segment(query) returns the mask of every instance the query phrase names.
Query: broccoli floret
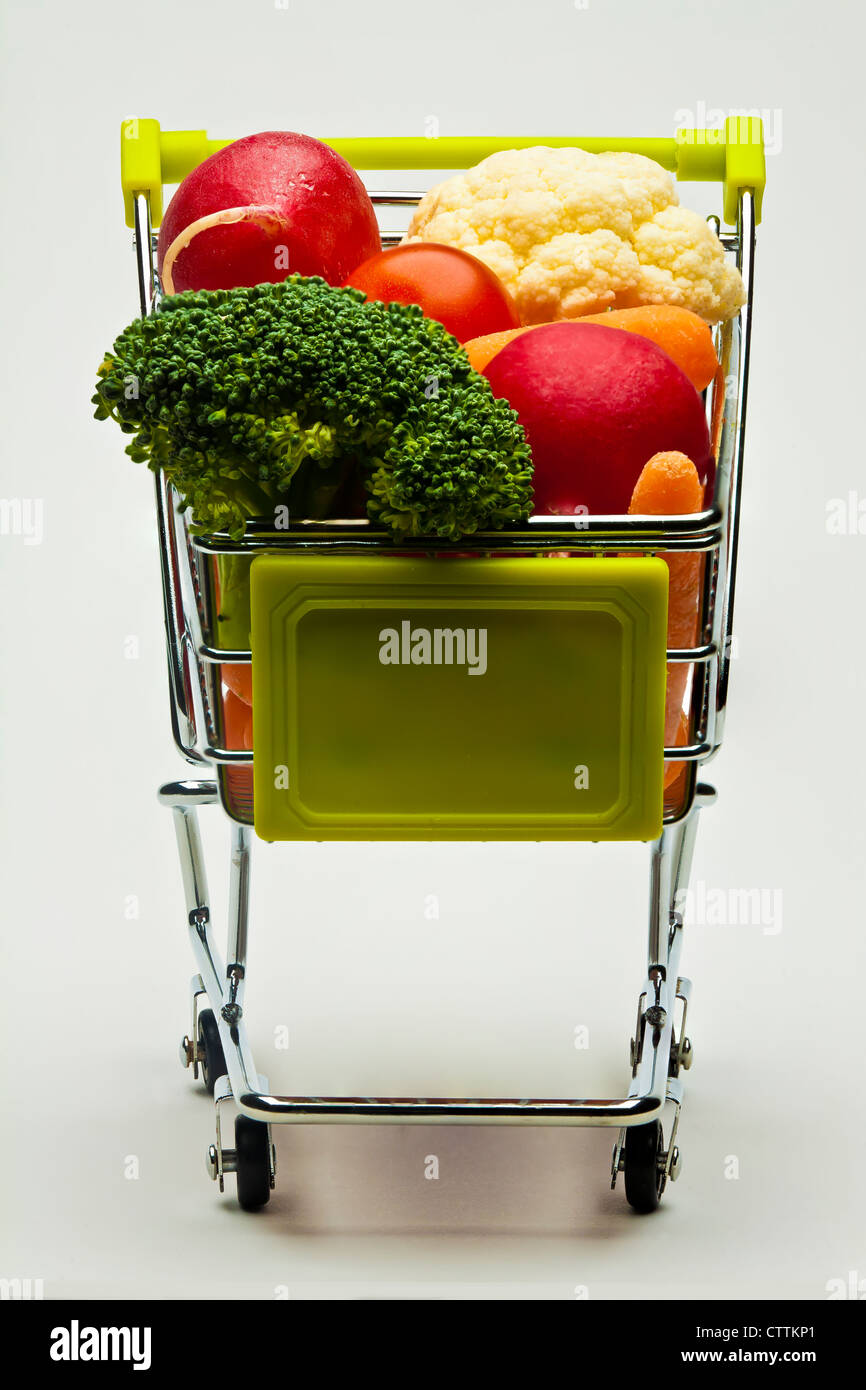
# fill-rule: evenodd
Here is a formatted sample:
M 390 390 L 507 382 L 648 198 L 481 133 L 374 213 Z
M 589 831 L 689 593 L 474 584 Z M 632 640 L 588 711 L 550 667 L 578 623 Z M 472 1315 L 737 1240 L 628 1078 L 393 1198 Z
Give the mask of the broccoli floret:
M 104 361 L 93 400 L 97 418 L 113 417 L 133 439 L 126 451 L 133 459 L 163 468 L 202 529 L 222 529 L 239 538 L 248 517 L 271 515 L 282 502 L 297 516 L 324 516 L 344 480 L 359 469 L 368 490 L 367 515 L 399 536 L 434 536 L 448 539 L 517 522 L 532 511 L 530 452 L 515 412 L 470 365 L 457 340 L 416 306 L 368 302 L 359 290 L 332 287 L 317 277 L 292 276 L 282 283 L 223 291 L 186 292 L 165 298 L 158 313 L 125 329 Z

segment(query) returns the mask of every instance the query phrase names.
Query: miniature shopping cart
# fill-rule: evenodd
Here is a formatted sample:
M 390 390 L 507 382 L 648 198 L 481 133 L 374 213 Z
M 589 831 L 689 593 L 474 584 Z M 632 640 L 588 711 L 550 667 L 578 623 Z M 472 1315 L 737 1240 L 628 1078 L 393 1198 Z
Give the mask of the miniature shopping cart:
M 749 298 L 737 317 L 714 331 L 721 371 L 704 398 L 717 463 L 712 503 L 697 516 L 534 516 L 527 524 L 471 538 L 472 553 L 444 556 L 445 542 L 394 540 L 369 521 L 253 520 L 239 542 L 224 534 L 198 534 L 161 471 L 155 474 L 173 740 L 199 776 L 165 784 L 158 798 L 173 809 L 196 973 L 191 986 L 192 1028 L 181 1044 L 181 1060 L 214 1096 L 216 1134 L 206 1162 L 219 1187 L 234 1172 L 241 1207 L 265 1205 L 276 1180 L 273 1123 L 353 1122 L 604 1125 L 616 1131 L 611 1187 L 623 1171 L 626 1199 L 637 1211 L 652 1211 L 680 1169 L 677 1129 L 692 1049 L 686 1030 L 691 983 L 678 973 L 684 922 L 678 908 L 688 884 L 699 810 L 716 798 L 697 773 L 720 747 L 727 701 L 747 394 L 755 237 L 765 179 L 761 121 L 733 117 L 719 130 L 681 130 L 671 139 L 357 139 L 328 141 L 359 171 L 462 169 L 499 150 L 543 144 L 646 154 L 679 177 L 722 184 L 720 239 L 744 276 Z M 651 844 L 648 958 L 630 1046 L 631 1079 L 626 1096 L 606 1099 L 271 1095 L 252 1057 L 245 1014 L 251 829 L 265 839 L 642 840 Z M 122 172 L 127 224 L 134 228 L 142 316 L 160 310 L 153 229 L 161 220 L 164 184 L 176 184 L 221 145 L 201 131 L 167 132 L 152 120 L 134 120 L 122 126 Z M 376 655 L 381 637 L 399 646 L 422 629 L 453 645 L 482 630 L 498 679 L 473 680 L 455 657 L 413 684 L 411 662 L 389 668 Z M 215 944 L 196 808 L 219 801 L 233 825 L 226 955 Z M 686 551 L 701 556 L 701 595 L 696 645 L 666 650 L 667 569 L 660 555 Z M 221 676 L 224 669 L 253 664 L 255 749 L 232 745 Z M 220 585 L 227 559 L 248 569 L 251 639 L 228 642 L 220 623 Z M 665 664 L 687 665 L 687 741 L 664 747 Z M 380 209 L 415 205 L 422 193 L 370 192 Z M 385 701 L 395 735 L 385 748 L 369 715 Z M 223 1135 L 226 1103 L 236 1107 L 233 1145 Z M 508 774 L 495 750 L 510 729 Z M 383 247 L 399 241 L 399 232 L 384 231 Z

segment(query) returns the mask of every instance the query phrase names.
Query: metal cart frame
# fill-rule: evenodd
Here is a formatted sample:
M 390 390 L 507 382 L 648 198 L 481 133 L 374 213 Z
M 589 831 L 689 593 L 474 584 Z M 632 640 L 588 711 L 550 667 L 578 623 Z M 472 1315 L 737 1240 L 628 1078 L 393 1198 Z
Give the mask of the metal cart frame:
M 272 522 L 252 522 L 240 543 L 223 535 L 193 536 L 162 473 L 156 473 L 156 511 L 164 600 L 172 727 L 176 746 L 203 777 L 164 784 L 158 798 L 173 812 L 184 887 L 189 935 L 197 970 L 191 982 L 192 1031 L 181 1043 L 181 1060 L 198 1076 L 201 1067 L 216 1102 L 216 1140 L 208 1150 L 208 1171 L 223 1191 L 225 1174 L 237 1171 L 241 1206 L 262 1206 L 274 1184 L 275 1160 L 271 1123 L 564 1124 L 615 1128 L 611 1187 L 624 1169 L 627 1199 L 639 1210 L 651 1210 L 681 1168 L 677 1137 L 685 1072 L 693 1056 L 686 1028 L 691 983 L 679 973 L 684 923 L 678 907 L 689 881 L 699 810 L 716 800 L 713 788 L 698 781 L 698 770 L 721 745 L 728 693 L 747 397 L 756 222 L 763 183 L 750 188 L 725 186 L 726 209 L 736 196 L 737 229 L 720 237 L 743 274 L 749 298 L 738 316 L 715 332 L 723 372 L 707 395 L 708 416 L 719 406 L 715 496 L 711 507 L 691 517 L 538 517 L 512 531 L 473 537 L 473 548 L 535 553 L 648 554 L 681 550 L 704 552 L 700 640 L 694 648 L 667 650 L 667 660 L 691 664 L 690 738 L 685 747 L 665 748 L 665 758 L 688 764 L 681 802 L 666 809 L 663 832 L 651 845 L 647 961 L 630 1051 L 631 1080 L 623 1098 L 584 1099 L 326 1096 L 274 1095 L 255 1066 L 244 1017 L 252 811 L 229 796 L 227 779 L 235 765 L 250 766 L 253 753 L 225 746 L 220 710 L 219 664 L 250 662 L 250 651 L 220 649 L 214 636 L 210 563 L 216 554 L 303 550 L 364 552 L 388 543 L 369 523 L 294 523 L 289 531 L 274 533 Z M 197 813 L 198 807 L 220 801 L 232 821 L 230 895 L 226 951 L 223 957 L 215 941 Z M 150 212 L 156 188 L 128 188 L 134 221 L 141 313 L 156 311 L 160 296 Z M 387 141 L 345 142 L 368 153 L 362 168 L 380 168 Z M 239 1113 L 234 1147 L 223 1142 L 221 1110 L 231 1100 Z M 422 194 L 371 192 L 377 205 L 415 204 Z M 651 142 L 569 142 L 592 148 L 634 148 Z M 205 995 L 214 1012 L 207 1033 L 199 1005 Z M 667 1142 L 660 1122 L 668 1104 L 674 1113 Z M 382 245 L 395 244 L 400 234 L 385 231 Z M 430 541 L 400 543 L 429 552 Z

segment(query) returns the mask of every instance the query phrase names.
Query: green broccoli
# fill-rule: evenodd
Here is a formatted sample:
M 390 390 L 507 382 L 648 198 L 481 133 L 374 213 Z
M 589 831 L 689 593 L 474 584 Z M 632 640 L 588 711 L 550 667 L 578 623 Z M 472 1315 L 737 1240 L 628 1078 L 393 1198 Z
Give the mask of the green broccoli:
M 416 306 L 368 302 L 359 290 L 332 287 L 317 277 L 292 276 L 282 283 L 223 291 L 187 292 L 164 298 L 158 314 L 125 328 L 102 365 L 94 401 L 97 418 L 113 417 L 133 439 L 126 452 L 134 459 L 165 470 L 201 530 L 224 530 L 239 539 L 249 516 L 271 516 L 284 503 L 293 517 L 326 517 L 341 487 L 354 475 L 364 477 L 369 518 L 398 535 L 456 539 L 481 529 L 496 529 L 528 517 L 532 501 L 530 452 L 515 412 L 470 365 L 457 340 Z

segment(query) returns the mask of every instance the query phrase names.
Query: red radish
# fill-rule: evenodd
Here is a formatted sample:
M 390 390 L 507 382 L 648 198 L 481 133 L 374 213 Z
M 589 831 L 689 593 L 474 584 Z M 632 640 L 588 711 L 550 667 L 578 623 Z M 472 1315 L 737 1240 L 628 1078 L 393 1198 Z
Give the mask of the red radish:
M 585 508 L 590 514 L 626 514 L 633 490 L 647 459 L 660 451 L 681 451 L 694 461 L 701 483 L 711 489 L 714 467 L 703 403 L 691 382 L 666 353 L 649 339 L 602 325 L 564 321 L 538 327 L 513 339 L 484 367 L 495 396 L 506 398 L 517 412 L 532 450 L 536 514 L 572 515 Z
M 290 132 L 272 131 L 241 138 L 209 157 L 180 184 L 166 210 L 159 235 L 158 262 L 164 290 L 169 293 L 195 289 L 231 288 L 284 280 L 289 274 L 318 275 L 333 285 L 341 285 L 351 269 L 380 249 L 380 236 L 373 206 L 359 176 L 341 156 L 317 139 Z

